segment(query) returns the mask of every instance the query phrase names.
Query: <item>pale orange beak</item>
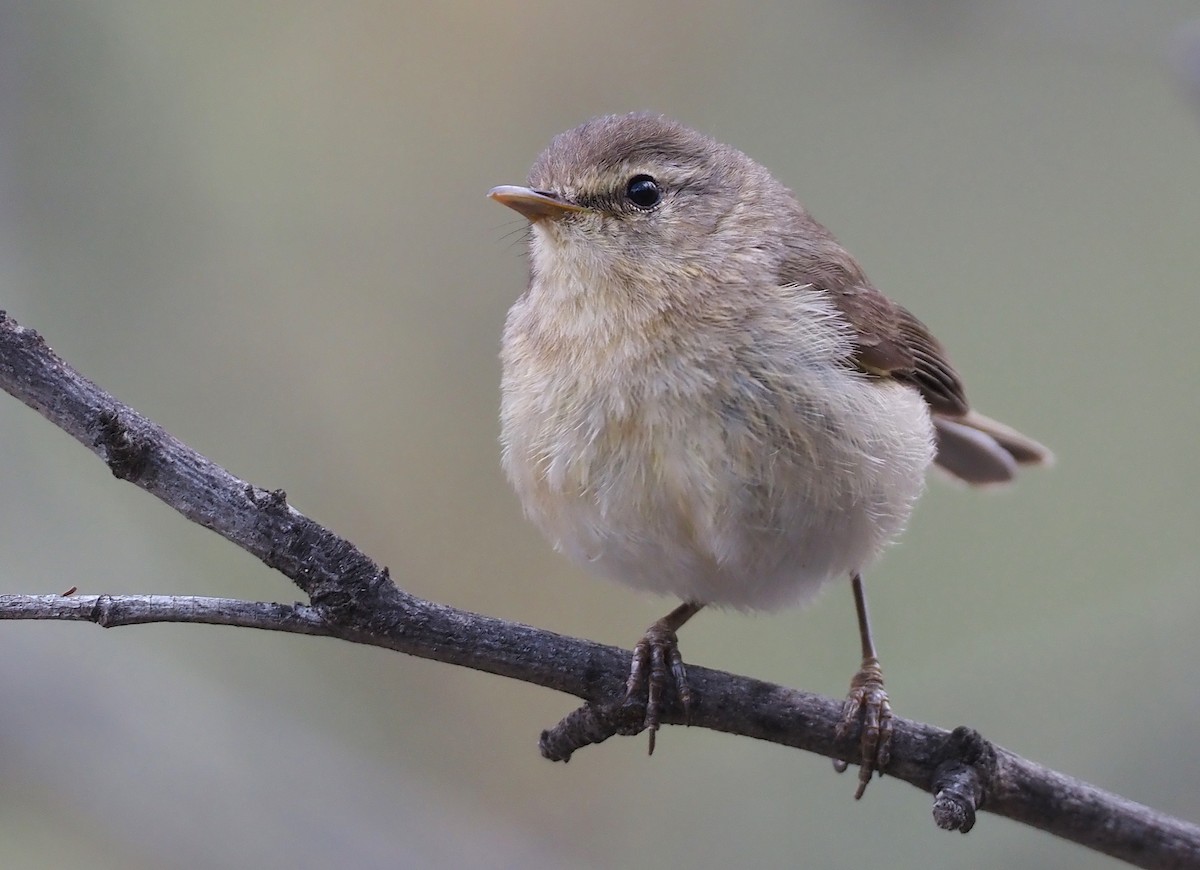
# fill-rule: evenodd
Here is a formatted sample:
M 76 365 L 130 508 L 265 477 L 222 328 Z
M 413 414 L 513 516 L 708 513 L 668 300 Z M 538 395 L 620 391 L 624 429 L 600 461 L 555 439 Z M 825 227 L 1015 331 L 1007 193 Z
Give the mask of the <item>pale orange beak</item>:
M 496 186 L 487 195 L 492 199 L 519 212 L 529 220 L 534 222 L 545 218 L 554 219 L 569 213 L 587 211 L 584 207 L 570 203 L 549 192 L 535 190 L 527 187 L 511 185 Z

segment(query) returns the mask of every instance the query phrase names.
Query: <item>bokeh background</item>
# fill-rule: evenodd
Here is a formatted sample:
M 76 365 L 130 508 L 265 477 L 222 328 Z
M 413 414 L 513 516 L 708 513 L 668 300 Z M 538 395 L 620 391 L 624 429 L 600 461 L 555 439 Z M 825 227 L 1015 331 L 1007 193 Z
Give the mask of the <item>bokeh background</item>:
M 0 3 L 0 304 L 96 381 L 241 477 L 288 493 L 295 506 L 357 542 L 413 594 L 626 647 L 672 603 L 592 580 L 550 551 L 524 521 L 497 468 L 497 348 L 504 312 L 526 281 L 520 219 L 483 197 L 493 184 L 519 181 L 550 136 L 595 114 L 645 107 L 666 112 L 746 150 L 781 176 L 862 261 L 877 284 L 918 313 L 949 346 L 978 406 L 1051 444 L 1060 462 L 1003 493 L 970 493 L 934 480 L 908 534 L 868 579 L 890 690 L 900 714 L 948 727 L 967 723 L 1019 753 L 1182 817 L 1198 820 L 1200 684 L 1196 339 L 1200 315 L 1200 36 L 1195 2 L 1089 0 L 725 3 L 250 3 Z M 206 626 L 119 628 L 30 622 L 0 625 L 0 864 L 8 868 L 629 867 L 1101 867 L 1113 862 L 990 815 L 966 838 L 934 829 L 927 796 L 898 781 L 879 780 L 860 804 L 823 759 L 748 740 L 670 727 L 648 761 L 643 740 L 613 740 L 560 766 L 539 759 L 535 738 L 576 701 L 515 682 L 343 643 Z M 0 396 L 0 591 L 204 594 L 290 601 L 298 594 L 285 579 L 111 475 L 86 451 L 14 400 Z M 858 662 L 849 589 L 832 588 L 808 609 L 760 617 L 706 612 L 683 632 L 687 660 L 839 696 Z

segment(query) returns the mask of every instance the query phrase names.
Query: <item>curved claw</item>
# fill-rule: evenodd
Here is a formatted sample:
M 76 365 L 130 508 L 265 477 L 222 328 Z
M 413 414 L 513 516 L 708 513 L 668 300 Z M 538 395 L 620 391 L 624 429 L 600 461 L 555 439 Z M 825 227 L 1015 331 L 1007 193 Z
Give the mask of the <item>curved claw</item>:
M 874 773 L 885 769 L 889 763 L 893 730 L 893 717 L 887 694 L 884 688 L 882 672 L 878 658 L 870 657 L 863 661 L 861 668 L 852 680 L 850 690 L 843 707 L 842 716 L 834 734 L 838 740 L 847 739 L 854 727 L 860 726 L 859 735 L 860 767 L 855 799 L 861 799 Z M 838 772 L 844 772 L 848 766 L 845 762 L 835 761 L 834 766 Z
M 645 728 L 649 733 L 648 754 L 653 754 L 656 742 L 656 733 L 659 728 L 664 691 L 669 682 L 674 684 L 676 695 L 684 711 L 685 720 L 689 714 L 692 696 L 687 680 L 686 672 L 678 646 L 677 634 L 668 626 L 660 622 L 652 625 L 635 647 L 629 676 L 626 686 L 625 704 L 640 704 L 645 697 Z

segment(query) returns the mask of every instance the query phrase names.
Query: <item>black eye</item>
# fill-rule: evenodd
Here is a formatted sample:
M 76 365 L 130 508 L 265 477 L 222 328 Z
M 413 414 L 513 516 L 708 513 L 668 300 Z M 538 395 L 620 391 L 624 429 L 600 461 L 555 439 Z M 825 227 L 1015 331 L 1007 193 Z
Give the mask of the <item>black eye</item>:
M 637 175 L 630 179 L 626 188 L 626 198 L 635 206 L 642 209 L 651 209 L 661 201 L 663 191 L 653 177 L 646 175 Z

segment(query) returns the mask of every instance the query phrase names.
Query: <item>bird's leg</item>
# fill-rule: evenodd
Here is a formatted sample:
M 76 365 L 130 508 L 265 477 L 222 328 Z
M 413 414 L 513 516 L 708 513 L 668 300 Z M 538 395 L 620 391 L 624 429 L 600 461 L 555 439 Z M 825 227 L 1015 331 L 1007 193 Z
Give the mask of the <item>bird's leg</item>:
M 659 727 L 663 690 L 669 679 L 674 683 L 676 695 L 687 717 L 692 699 L 682 659 L 678 649 L 677 630 L 704 607 L 703 603 L 685 602 L 649 627 L 635 647 L 629 676 L 626 687 L 625 704 L 639 704 L 645 699 L 645 727 L 649 734 L 649 755 L 654 751 L 656 733 Z
M 857 573 L 851 577 L 861 638 L 863 659 L 860 669 L 852 679 L 849 693 L 843 706 L 842 717 L 836 729 L 836 739 L 841 740 L 847 737 L 855 726 L 861 725 L 859 782 L 854 799 L 860 799 L 876 770 L 882 771 L 889 764 L 892 735 L 892 714 L 887 694 L 884 688 L 881 666 L 872 639 L 865 592 L 861 575 Z M 843 761 L 834 761 L 834 768 L 843 773 L 848 765 Z

